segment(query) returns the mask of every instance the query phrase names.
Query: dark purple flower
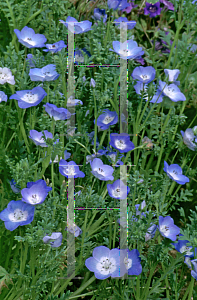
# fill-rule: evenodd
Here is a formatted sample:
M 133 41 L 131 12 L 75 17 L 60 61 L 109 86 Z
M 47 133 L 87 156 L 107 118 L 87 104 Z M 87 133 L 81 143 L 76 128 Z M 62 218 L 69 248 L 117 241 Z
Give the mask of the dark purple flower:
M 155 17 L 161 13 L 160 3 L 158 0 L 158 2 L 154 4 L 146 2 L 146 7 L 144 9 L 144 15 L 148 15 L 149 15 L 149 13 L 151 18 Z

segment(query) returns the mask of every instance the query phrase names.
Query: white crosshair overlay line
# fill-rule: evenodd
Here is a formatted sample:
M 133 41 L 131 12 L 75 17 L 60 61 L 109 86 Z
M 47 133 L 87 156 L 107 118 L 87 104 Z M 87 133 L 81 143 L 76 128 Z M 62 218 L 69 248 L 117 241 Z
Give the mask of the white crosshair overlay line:
M 74 224 L 75 219 L 74 216 L 75 205 L 74 196 L 74 178 L 69 178 L 68 190 L 67 221 L 67 248 L 73 251 L 67 251 L 67 277 L 64 278 L 75 279 L 79 279 L 79 277 L 75 277 L 75 239 L 74 234 L 68 234 L 68 223 Z M 128 77 L 127 64 L 127 60 L 120 59 L 120 123 L 120 133 L 128 133 L 128 129 L 127 94 L 127 83 Z M 75 100 L 75 89 L 74 66 L 74 23 L 70 22 L 68 24 L 68 61 L 67 65 L 68 71 L 68 79 L 67 100 L 71 95 Z M 120 201 L 120 249 L 128 249 L 128 229 L 127 208 L 127 198 Z M 123 45 L 121 44 L 127 40 L 127 23 L 121 22 L 120 25 L 120 50 L 122 50 Z M 120 165 L 120 179 L 124 182 L 126 191 L 123 193 L 127 195 L 127 165 Z M 72 113 L 71 117 L 67 123 L 67 132 L 75 128 L 75 106 L 69 108 L 70 112 Z M 114 67 L 119 65 L 102 65 L 102 67 Z M 125 273 L 124 278 L 129 277 Z M 124 225 L 126 221 L 127 226 Z M 68 110 L 68 104 L 67 107 Z

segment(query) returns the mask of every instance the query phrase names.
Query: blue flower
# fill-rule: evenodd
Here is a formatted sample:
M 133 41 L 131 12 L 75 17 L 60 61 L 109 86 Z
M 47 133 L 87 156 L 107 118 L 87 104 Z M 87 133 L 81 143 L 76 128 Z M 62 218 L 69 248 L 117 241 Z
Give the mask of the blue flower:
M 108 5 L 109 9 L 113 9 L 114 10 L 119 9 L 117 10 L 122 10 L 130 6 L 130 4 L 126 2 L 128 1 L 126 0 L 108 0 Z
M 14 180 L 13 178 L 10 182 L 10 184 L 11 188 L 14 193 L 20 193 L 20 187 L 18 186 L 17 185 L 15 181 Z
M 16 99 L 18 102 L 18 106 L 23 109 L 29 108 L 30 107 L 37 106 L 43 99 L 47 94 L 43 88 L 39 86 L 37 87 L 36 87 L 31 90 L 26 90 L 18 91 L 9 98 L 12 99 Z
M 43 137 L 43 136 L 42 132 L 39 132 L 35 130 L 30 130 L 30 134 L 29 138 L 31 138 L 34 143 L 39 146 L 44 147 L 48 147 L 48 146 L 45 141 Z M 44 133 L 46 140 L 47 138 L 52 139 L 53 137 L 52 133 L 51 133 L 46 130 L 44 130 Z
M 20 31 L 18 29 L 14 29 L 14 31 L 18 38 L 20 43 L 29 48 L 38 48 L 45 47 L 45 44 L 47 40 L 45 36 L 41 34 L 35 34 L 34 30 L 33 29 L 26 26 Z
M 134 69 L 132 74 L 131 74 L 134 80 L 135 79 L 136 79 L 145 84 L 149 83 L 154 80 L 156 73 L 155 69 L 151 66 L 145 67 L 139 66 Z
M 116 112 L 117 111 L 112 111 L 114 112 L 107 110 L 109 109 L 107 109 L 103 110 L 104 113 L 99 116 L 97 120 L 97 126 L 99 126 L 102 130 L 106 130 L 112 125 L 116 124 L 118 121 L 118 116 Z M 94 119 L 94 123 L 95 125 L 95 121 Z
M 92 78 L 91 77 L 90 84 L 90 88 L 92 85 L 93 89 L 96 85 L 96 83 L 94 79 Z
M 114 20 L 115 24 L 119 29 L 120 27 L 120 23 L 125 22 L 127 23 L 127 29 L 133 29 L 135 27 L 136 23 L 136 21 L 127 21 L 129 20 L 125 17 L 119 17 L 119 18 Z
M 160 79 L 159 81 L 159 86 L 160 90 L 162 90 L 163 95 L 167 96 L 168 97 L 174 102 L 181 101 L 185 101 L 186 99 L 185 95 L 182 93 L 181 92 L 179 88 L 178 89 L 177 85 L 173 84 L 167 85 L 164 81 L 163 83 Z
M 73 223 L 70 221 L 68 211 L 67 213 L 67 225 L 65 229 L 66 230 L 71 233 L 74 234 L 75 237 L 78 237 L 82 232 L 82 230 L 74 223 Z M 79 190 L 78 194 L 80 192 Z
M 183 139 L 184 144 L 191 150 L 194 151 L 197 149 L 197 127 L 196 125 L 193 129 L 189 128 L 184 132 L 185 131 L 181 131 L 181 132 Z
M 117 167 L 124 164 L 120 159 L 123 157 L 124 157 L 124 155 L 120 155 L 118 161 L 117 159 L 117 163 L 116 160 L 117 153 L 112 151 L 110 153 L 109 151 L 107 155 L 106 155 L 110 162 L 114 163 L 116 162 L 116 165 L 115 166 Z
M 180 70 L 176 69 L 172 70 L 168 69 L 164 69 L 165 74 L 168 80 L 173 83 L 177 85 L 180 85 L 180 81 L 176 81 L 176 80 L 178 77 L 180 73 Z
M 122 199 L 126 199 L 129 192 L 130 192 L 130 188 L 128 186 L 124 185 L 124 183 L 119 179 L 118 179 L 112 184 L 107 184 L 107 188 L 109 196 L 116 199 L 120 200 Z
M 177 237 L 177 236 L 180 232 L 180 228 L 178 226 L 174 225 L 174 220 L 169 216 L 165 217 L 159 216 L 159 230 L 162 236 L 171 239 L 173 241 L 175 241 Z
M 48 113 L 51 118 L 53 117 L 55 121 L 59 120 L 63 120 L 68 119 L 71 117 L 71 114 L 67 109 L 63 108 L 57 108 L 57 106 L 53 104 L 47 103 L 45 104 L 47 105 L 42 105 L 45 107 L 45 111 Z
M 29 74 L 32 81 L 52 81 L 57 79 L 60 75 L 55 71 L 56 67 L 55 65 L 51 64 L 48 65 L 42 68 L 36 68 L 30 69 L 30 70 Z
M 121 249 L 120 252 L 120 260 L 121 262 L 120 269 L 121 273 L 126 273 L 129 275 L 138 275 L 142 273 L 141 259 L 139 256 L 140 254 L 138 250 L 136 249 L 131 250 L 131 251 L 127 249 Z M 124 269 L 121 270 L 121 267 L 122 268 Z
M 148 229 L 146 234 L 145 237 L 145 241 L 147 241 L 153 238 L 154 238 L 156 231 L 158 227 L 157 225 L 151 223 L 150 225 L 151 225 Z
M 47 186 L 47 185 L 45 181 L 41 179 L 40 179 L 35 182 L 28 182 L 27 184 L 27 188 L 31 188 L 34 184 L 35 185 L 39 183 L 42 183 L 44 189 L 48 192 L 52 190 L 52 188 Z
M 148 92 L 147 94 L 148 89 L 148 85 L 147 83 L 143 83 L 139 81 L 138 80 L 134 87 L 135 90 L 137 94 L 141 95 L 142 90 L 145 94 L 144 98 L 147 102 L 148 100 Z M 163 96 L 164 96 L 161 90 L 158 88 L 156 91 L 155 95 L 153 95 L 150 101 L 152 103 L 156 103 L 154 102 L 161 103 L 163 100 Z
M 95 277 L 102 280 L 107 278 L 111 276 L 112 278 L 116 277 L 120 277 L 119 271 L 120 265 L 120 250 L 115 248 L 115 249 L 110 250 L 110 249 L 104 246 L 100 246 L 93 249 L 93 257 L 88 258 L 85 262 L 85 266 L 92 272 L 94 272 Z
M 174 245 L 176 250 L 181 253 L 182 253 L 186 252 L 185 253 L 184 257 L 194 257 L 194 253 L 190 251 L 192 250 L 192 247 L 191 246 L 187 246 L 187 242 L 188 243 L 190 242 L 187 240 L 178 240 L 178 243 L 172 243 L 172 245 Z M 179 234 L 179 236 L 184 236 L 181 234 Z
M 121 153 L 125 153 L 130 151 L 134 149 L 135 148 L 134 144 L 130 140 L 129 134 L 123 133 L 119 134 L 115 133 L 111 134 L 110 135 L 110 140 L 109 144 Z
M 195 269 L 191 271 L 191 276 L 197 280 L 197 259 L 193 259 L 195 260 L 191 260 L 192 265 L 193 263 L 194 268 Z
M 129 40 L 122 43 L 119 41 L 114 41 L 112 42 L 113 46 L 113 49 L 110 48 L 109 50 L 114 52 L 121 56 L 119 57 L 125 60 L 129 59 L 133 59 L 137 58 L 142 55 L 144 54 L 144 52 L 141 47 L 138 47 L 137 42 L 132 40 Z
M 93 161 L 94 158 L 99 157 L 106 154 L 107 152 L 107 150 L 100 149 L 100 150 L 97 151 L 99 152 L 95 152 L 95 153 L 91 155 L 87 155 L 86 158 L 86 164 L 87 164 L 92 161 Z
M 93 19 L 97 21 L 101 21 L 101 18 L 103 18 L 103 23 L 105 23 L 107 19 L 107 14 L 105 14 L 105 9 L 103 9 L 95 8 L 94 11 L 94 16 L 92 16 Z
M 33 55 L 31 54 L 27 54 L 27 56 L 26 60 L 30 68 L 35 68 L 35 63 L 34 65 L 35 60 L 33 59 Z
M 77 177 L 84 178 L 85 176 L 85 174 L 81 171 L 79 170 L 79 166 L 73 161 L 68 162 L 62 159 L 61 159 L 59 163 L 59 172 L 64 176 L 68 178 L 79 178 Z
M 34 215 L 35 207 L 20 200 L 18 201 L 16 201 L 13 200 L 8 203 L 7 208 L 3 210 L 0 214 L 0 219 L 5 222 L 5 226 L 8 230 L 12 231 L 16 229 L 19 226 L 27 225 L 33 221 Z
M 83 105 L 83 102 L 82 101 L 78 99 L 74 99 L 74 97 L 72 96 L 70 96 L 67 101 L 67 107 L 72 107 L 80 104 Z
M 96 158 L 91 162 L 90 163 L 92 171 L 91 172 L 94 176 L 100 180 L 106 181 L 110 180 L 114 180 L 114 177 L 112 175 L 114 171 L 113 167 L 112 167 L 108 165 L 104 165 L 101 159 L 97 158 Z
M 77 34 L 83 33 L 88 31 L 93 29 L 91 27 L 92 24 L 93 23 L 87 20 L 85 21 L 78 22 L 75 18 L 68 16 L 66 20 L 67 21 L 59 20 L 59 21 L 69 29 L 72 33 Z M 69 22 L 71 25 L 75 25 L 73 27 L 69 27 Z
M 31 185 L 30 187 L 22 189 L 21 192 L 22 197 L 22 201 L 32 205 L 35 205 L 43 203 L 46 198 L 48 194 L 49 190 L 49 187 L 46 186 L 46 182 L 43 180 L 39 180 Z M 53 189 L 51 188 L 50 188 L 51 191 Z
M 50 243 L 51 247 L 56 248 L 60 246 L 61 246 L 63 235 L 62 237 L 62 233 L 58 232 L 53 232 L 51 236 L 47 236 L 47 235 L 43 238 L 43 242 L 46 243 Z
M 48 52 L 56 53 L 62 50 L 62 49 L 67 47 L 67 44 L 66 46 L 63 40 L 60 40 L 60 41 L 53 44 L 46 44 L 46 48 L 48 48 L 43 50 L 43 51 Z
M 177 164 L 172 164 L 169 166 L 165 160 L 164 163 L 164 167 L 163 169 L 167 174 L 169 178 L 175 181 L 179 184 L 184 184 L 188 182 L 189 182 L 189 178 L 183 175 L 182 176 L 182 171 L 181 167 Z
M 2 91 L 0 91 L 0 103 L 3 101 L 7 102 L 7 95 Z

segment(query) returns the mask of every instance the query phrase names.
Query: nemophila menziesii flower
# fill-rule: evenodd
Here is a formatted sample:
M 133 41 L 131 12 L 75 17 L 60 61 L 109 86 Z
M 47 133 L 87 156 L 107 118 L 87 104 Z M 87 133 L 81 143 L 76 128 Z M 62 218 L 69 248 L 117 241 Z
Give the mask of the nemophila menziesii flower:
M 121 10 L 122 10 L 130 6 L 128 2 L 127 4 L 127 0 L 108 0 L 108 5 L 109 9 L 118 10 L 116 9 Z
M 110 162 L 114 164 L 116 162 L 116 165 L 115 166 L 117 167 L 124 164 L 121 160 L 122 157 L 124 157 L 124 155 L 120 155 L 117 161 L 116 161 L 117 153 L 112 151 L 109 151 L 111 152 L 107 152 L 109 153 L 105 155 L 109 160 Z
M 64 229 L 67 230 L 67 228 L 69 232 L 73 234 L 74 234 L 75 237 L 78 237 L 82 232 L 81 228 L 80 228 L 75 224 L 70 224 Z
M 117 111 L 111 111 L 107 109 L 105 109 L 104 111 L 103 109 L 103 114 L 100 115 L 97 120 L 97 126 L 99 126 L 102 130 L 106 130 L 112 125 L 116 124 L 118 121 L 118 116 L 116 112 Z M 94 123 L 95 125 L 95 121 L 94 119 Z
M 162 236 L 168 238 L 173 241 L 175 241 L 177 237 L 177 236 L 180 232 L 180 228 L 178 226 L 174 225 L 174 220 L 169 216 L 165 217 L 159 216 L 159 230 Z
M 144 9 L 144 15 L 149 15 L 150 13 L 150 18 L 156 17 L 156 16 L 160 15 L 161 11 L 160 4 L 159 0 L 158 2 L 154 4 L 146 2 L 145 5 L 146 5 Z
M 69 16 L 68 16 L 66 20 L 67 21 L 59 20 L 62 24 L 66 26 L 68 30 L 70 30 L 72 33 L 77 34 L 83 33 L 88 31 L 92 30 L 91 25 L 92 27 L 92 22 L 91 22 L 87 20 L 79 22 L 74 18 Z M 71 26 L 67 26 L 70 24 L 75 26 L 69 27 Z
M 55 71 L 56 67 L 54 64 L 50 64 L 42 68 L 36 68 L 30 69 L 29 75 L 32 81 L 52 81 L 57 79 L 60 75 Z
M 7 102 L 7 95 L 2 91 L 0 91 L 0 103 L 3 101 Z
M 187 240 L 178 240 L 178 243 L 172 243 L 172 245 L 174 245 L 176 250 L 181 253 L 185 253 L 184 257 L 194 257 L 194 253 L 192 251 L 192 246 L 187 246 L 187 242 L 188 243 L 190 242 Z M 179 236 L 184 236 L 181 234 L 179 234 Z
M 38 180 L 34 182 L 28 182 L 27 184 L 27 188 L 30 188 L 34 185 L 41 183 L 42 184 L 44 189 L 48 192 L 52 190 L 52 188 L 48 186 L 47 185 L 46 181 L 41 179 Z
M 193 259 L 195 260 L 191 260 L 192 265 L 193 263 L 194 270 L 191 270 L 191 276 L 195 279 L 197 280 L 197 259 Z
M 95 8 L 94 11 L 94 15 L 91 17 L 96 21 L 101 21 L 101 19 L 103 19 L 103 23 L 105 23 L 107 19 L 107 14 L 105 13 L 105 9 L 103 9 Z
M 35 130 L 30 130 L 30 134 L 29 138 L 32 139 L 33 142 L 38 146 L 44 147 L 48 147 L 48 146 L 45 141 L 43 137 L 43 133 L 41 132 L 39 132 Z M 53 137 L 52 133 L 51 133 L 46 130 L 44 130 L 44 135 L 46 139 L 52 139 Z
M 127 198 L 128 193 L 130 192 L 130 188 L 123 183 L 120 179 L 118 179 L 112 184 L 107 184 L 107 188 L 109 196 L 113 198 L 121 200 L 123 199 L 123 200 Z
M 134 88 L 136 92 L 136 93 L 140 95 L 143 90 L 145 94 L 144 97 L 145 100 L 148 101 L 148 84 L 140 82 L 139 80 L 135 85 Z M 156 103 L 154 102 L 161 103 L 163 100 L 163 96 L 162 91 L 158 88 L 155 94 L 156 95 L 153 95 L 150 101 L 152 103 Z
M 83 102 L 82 101 L 78 99 L 74 99 L 74 97 L 72 96 L 70 96 L 67 101 L 67 105 L 68 107 L 72 107 L 80 104 L 83 105 Z
M 182 93 L 181 92 L 179 88 L 174 84 L 167 85 L 166 83 L 161 81 L 160 79 L 159 82 L 159 89 L 162 90 L 163 95 L 167 96 L 168 97 L 174 102 L 181 101 L 185 101 L 186 99 L 185 95 Z
M 115 133 L 111 133 L 113 134 L 110 134 L 110 141 L 109 143 L 110 145 L 121 153 L 125 153 L 130 151 L 134 149 L 135 147 L 133 143 L 133 142 L 130 141 L 130 137 L 129 134 L 123 133 L 119 134 Z
M 107 150 L 100 149 L 100 150 L 97 151 L 99 152 L 95 152 L 95 153 L 91 155 L 87 155 L 86 158 L 86 164 L 87 164 L 92 161 L 93 161 L 93 159 L 101 156 L 106 154 L 107 152 Z
M 100 180 L 106 181 L 110 180 L 114 180 L 114 177 L 112 175 L 114 171 L 113 167 L 112 167 L 108 165 L 104 165 L 101 159 L 97 158 L 96 158 L 91 162 L 90 163 L 92 171 L 91 172 L 94 176 Z
M 158 227 L 157 225 L 153 224 L 148 228 L 146 235 L 145 236 L 145 240 L 146 242 L 151 239 L 154 238 L 156 231 Z
M 14 193 L 20 193 L 20 188 L 16 183 L 13 178 L 10 182 L 10 184 L 11 188 Z
M 170 2 L 166 0 L 159 0 L 161 1 L 159 2 L 164 4 L 164 8 L 167 10 L 171 10 L 174 11 L 174 5 Z
M 120 27 L 120 23 L 125 22 L 127 23 L 127 29 L 133 29 L 135 27 L 136 23 L 136 21 L 127 21 L 129 20 L 125 17 L 119 17 L 119 18 L 114 20 L 115 24 L 119 29 Z
M 84 54 L 87 54 L 89 58 L 90 56 L 91 58 L 91 55 L 89 51 L 85 48 L 81 49 L 81 50 L 77 48 L 76 48 L 74 52 L 74 62 L 78 65 L 80 63 L 84 63 Z
M 180 73 L 180 70 L 176 69 L 171 70 L 169 69 L 164 69 L 164 72 L 168 80 L 173 83 L 177 85 L 180 85 L 180 81 L 176 81 L 176 80 L 178 77 Z
M 90 87 L 93 87 L 93 89 L 96 85 L 96 83 L 94 79 L 92 77 L 90 80 Z
M 43 203 L 46 198 L 48 194 L 49 188 L 47 186 L 45 181 L 44 180 L 40 180 L 36 182 L 30 187 L 26 188 L 25 188 L 21 190 L 22 200 L 22 201 L 32 205 L 35 205 Z M 49 189 L 51 190 L 53 189 L 51 188 Z
M 68 162 L 62 159 L 61 159 L 59 163 L 59 172 L 64 176 L 68 178 L 79 178 L 77 177 L 84 178 L 85 176 L 85 174 L 81 171 L 80 170 L 78 165 L 73 161 Z
M 34 215 L 35 207 L 20 200 L 16 201 L 13 200 L 8 203 L 7 208 L 6 208 L 1 212 L 0 213 L 0 219 L 5 222 L 5 226 L 8 230 L 12 231 L 16 229 L 19 226 L 27 225 L 33 221 Z
M 15 80 L 10 69 L 5 67 L 3 68 L 0 67 L 0 84 L 5 84 L 6 82 L 12 85 L 16 84 L 15 83 Z
M 181 136 L 182 134 L 184 144 L 191 150 L 194 151 L 197 149 L 197 127 L 196 125 L 193 129 L 191 128 L 186 129 L 186 131 L 181 131 Z
M 47 236 L 47 235 L 43 238 L 43 242 L 51 245 L 51 247 L 56 248 L 60 246 L 61 246 L 63 235 L 62 237 L 62 233 L 58 232 L 53 232 L 51 236 Z
M 67 47 L 67 44 L 66 46 L 63 40 L 59 40 L 61 41 L 51 44 L 47 44 L 45 45 L 47 49 L 42 50 L 45 52 L 49 52 L 56 53 L 62 50 L 62 49 Z
M 135 1 L 136 0 L 132 0 L 132 2 L 129 2 L 129 6 L 127 8 L 123 9 L 122 8 L 122 12 L 126 12 L 128 15 L 130 13 L 132 9 L 138 6 L 139 5 L 134 5 L 134 3 L 131 3 Z
M 143 83 L 149 83 L 154 80 L 156 73 L 155 69 L 151 66 L 144 67 L 140 66 L 138 67 L 136 67 L 133 71 L 131 75 L 134 78 L 132 79 L 136 79 Z
M 130 59 L 134 59 L 144 54 L 144 52 L 141 47 L 138 47 L 137 42 L 132 40 L 129 40 L 122 43 L 119 41 L 114 41 L 112 42 L 113 46 L 113 49 L 110 48 L 109 50 L 114 52 L 121 56 L 119 57 L 125 60 Z
M 67 109 L 63 108 L 57 108 L 57 106 L 53 104 L 47 103 L 45 103 L 47 104 L 42 106 L 45 107 L 45 111 L 48 113 L 51 118 L 53 117 L 55 121 L 60 120 L 70 119 L 71 115 L 71 114 Z
M 138 275 L 142 273 L 142 271 L 141 260 L 139 251 L 136 249 L 131 250 L 131 251 L 127 249 L 121 249 L 120 252 L 120 261 L 121 259 L 120 270 L 122 274 L 128 273 L 126 274 L 131 275 Z M 122 267 L 122 271 L 121 269 Z
M 69 157 L 70 159 L 71 153 L 67 152 L 67 150 L 65 150 L 64 153 L 64 160 L 67 160 Z M 58 155 L 57 154 L 53 162 L 54 163 L 58 163 L 59 161 Z M 52 160 L 50 160 L 49 164 L 53 163 L 52 162 Z M 60 157 L 60 161 L 62 158 L 63 157 Z
M 31 54 L 27 54 L 27 56 L 26 60 L 30 68 L 35 68 L 35 63 L 34 65 L 35 60 L 33 59 L 33 55 Z
M 181 167 L 177 164 L 171 164 L 170 167 L 166 161 L 164 161 L 164 167 L 163 169 L 167 174 L 169 178 L 175 181 L 179 184 L 184 184 L 188 182 L 189 182 L 189 178 L 183 175 L 182 176 L 182 171 Z
M 120 270 L 120 250 L 116 248 L 111 250 L 108 248 L 104 246 L 100 246 L 93 249 L 93 257 L 88 258 L 85 262 L 85 266 L 92 272 L 94 272 L 95 277 L 102 280 L 107 278 L 111 276 L 112 278 L 116 277 L 120 277 L 119 268 Z
M 40 48 L 45 47 L 45 44 L 47 40 L 45 36 L 42 34 L 36 34 L 34 30 L 33 29 L 26 26 L 20 31 L 18 29 L 14 29 L 14 31 L 18 38 L 20 43 L 27 47 L 28 48 Z
M 31 90 L 26 90 L 18 91 L 10 97 L 10 99 L 14 99 L 18 101 L 18 106 L 23 109 L 29 108 L 30 107 L 37 106 L 43 99 L 47 94 L 43 88 L 39 86 L 37 87 L 36 87 Z

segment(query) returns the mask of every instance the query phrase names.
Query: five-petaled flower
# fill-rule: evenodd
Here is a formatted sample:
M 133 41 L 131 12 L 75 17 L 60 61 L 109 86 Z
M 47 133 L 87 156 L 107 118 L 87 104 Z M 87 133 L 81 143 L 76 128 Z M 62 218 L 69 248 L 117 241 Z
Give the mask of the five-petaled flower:
M 120 277 L 123 273 L 123 275 L 127 273 L 129 275 L 137 275 L 141 274 L 142 270 L 140 254 L 138 250 L 136 249 L 131 250 L 131 251 L 127 249 L 121 249 L 120 252 Z
M 59 21 L 68 28 L 68 30 L 75 34 L 78 34 L 86 32 L 92 30 L 91 26 L 92 24 L 93 23 L 87 20 L 79 22 L 74 18 L 69 16 L 68 16 L 66 20 L 67 21 L 59 20 Z
M 45 45 L 47 49 L 43 49 L 44 52 L 49 52 L 56 53 L 62 50 L 62 49 L 67 47 L 67 44 L 66 46 L 63 40 L 59 40 L 61 41 L 51 44 L 47 44 Z
M 15 80 L 10 69 L 6 67 L 2 68 L 0 66 L 0 84 L 5 84 L 6 82 L 12 85 L 16 84 L 15 83 Z
M 135 27 L 136 23 L 136 21 L 127 21 L 129 20 L 125 17 L 119 17 L 119 18 L 114 20 L 115 25 L 119 28 L 121 27 L 120 24 L 121 23 L 126 23 L 127 25 L 127 29 L 133 29 Z
M 63 235 L 62 237 L 62 233 L 58 232 L 53 232 L 51 236 L 44 236 L 43 241 L 43 242 L 51 245 L 51 247 L 56 248 L 60 246 L 61 246 Z
M 43 99 L 47 94 L 43 88 L 39 86 L 37 87 L 36 87 L 31 90 L 26 90 L 18 91 L 10 97 L 10 99 L 14 99 L 18 101 L 18 106 L 23 109 L 29 108 L 30 107 L 37 106 Z
M 36 68 L 30 69 L 29 75 L 32 81 L 52 81 L 57 79 L 60 75 L 55 71 L 56 67 L 54 64 L 50 64 L 42 68 Z
M 136 79 L 145 84 L 149 83 L 154 80 L 156 73 L 155 69 L 151 66 L 144 67 L 140 66 L 134 69 L 132 74 L 131 74 L 134 80 L 135 79 Z
M 178 88 L 176 84 L 172 84 L 168 85 L 164 82 L 163 83 L 160 79 L 159 82 L 159 89 L 162 90 L 163 95 L 167 96 L 168 97 L 174 102 L 181 101 L 185 101 L 186 99 L 185 95 L 182 93 L 181 92 L 179 88 Z
M 175 85 L 180 85 L 180 81 L 176 81 L 176 80 L 178 77 L 180 73 L 180 70 L 176 69 L 170 70 L 172 69 L 164 69 L 164 72 L 168 80 L 172 83 L 177 84 Z
M 181 131 L 181 136 L 182 134 L 184 144 L 191 150 L 194 151 L 197 149 L 197 127 L 196 125 L 193 129 L 191 128 L 187 128 L 185 132 L 183 131 Z
M 31 182 L 27 183 L 27 188 L 22 189 L 21 192 L 22 197 L 22 201 L 32 205 L 35 205 L 43 203 L 47 196 L 49 191 L 53 190 L 52 189 L 51 187 L 47 187 L 46 182 L 43 180 L 41 179 L 35 182 Z
M 115 133 L 111 133 L 113 134 L 110 134 L 110 140 L 109 144 L 121 153 L 125 153 L 130 151 L 134 149 L 135 148 L 134 144 L 130 140 L 129 134 L 123 133 L 119 134 Z
M 20 200 L 16 201 L 13 200 L 8 203 L 7 208 L 4 209 L 0 214 L 0 219 L 5 222 L 5 228 L 11 231 L 15 230 L 18 226 L 21 226 L 26 225 L 32 222 L 34 217 L 34 213 L 35 207 Z
M 177 236 L 180 232 L 180 228 L 178 226 L 174 225 L 174 220 L 169 216 L 165 217 L 159 216 L 159 230 L 162 236 L 171 239 L 173 241 L 175 241 L 177 237 Z
M 112 42 L 113 46 L 113 49 L 110 48 L 109 50 L 114 52 L 121 56 L 120 57 L 120 58 L 125 60 L 129 59 L 133 59 L 137 58 L 142 55 L 144 54 L 144 52 L 141 47 L 138 47 L 137 42 L 132 40 L 128 40 L 122 43 L 119 41 L 114 41 Z
M 79 166 L 73 161 L 68 162 L 62 159 L 61 159 L 59 163 L 59 172 L 64 176 L 68 178 L 76 178 L 81 177 L 79 178 L 84 178 L 85 176 L 84 172 L 80 171 Z
M 126 199 L 127 196 L 130 191 L 130 188 L 123 183 L 124 182 L 119 179 L 118 179 L 112 184 L 107 184 L 107 188 L 109 196 L 113 198 L 121 200 L 122 199 Z
M 100 180 L 106 181 L 110 180 L 114 180 L 114 177 L 112 175 L 114 171 L 113 167 L 112 167 L 108 165 L 104 165 L 101 159 L 97 158 L 94 159 L 94 160 L 90 162 L 91 167 L 92 171 L 91 172 L 94 176 Z
M 146 2 L 145 4 L 146 4 L 145 8 L 144 9 L 144 15 L 149 15 L 150 13 L 150 18 L 156 17 L 156 16 L 160 15 L 161 12 L 160 3 L 159 1 L 154 4 Z
M 47 40 L 45 36 L 41 34 L 36 34 L 33 29 L 26 26 L 20 31 L 18 29 L 14 29 L 14 31 L 18 38 L 20 43 L 27 47 L 28 48 L 40 48 L 45 47 L 45 44 Z
M 68 119 L 71 117 L 71 114 L 67 109 L 63 108 L 57 108 L 57 106 L 53 104 L 47 103 L 45 104 L 47 105 L 42 105 L 45 107 L 45 111 L 48 113 L 51 118 L 53 117 L 55 121 L 59 120 L 63 120 Z
M 38 146 L 44 147 L 48 147 L 48 146 L 45 141 L 43 137 L 43 133 L 41 132 L 39 132 L 35 130 L 30 130 L 30 134 L 29 138 L 31 138 L 34 143 Z M 51 133 L 46 130 L 44 130 L 44 135 L 46 139 L 52 139 L 53 137 L 52 133 Z
M 99 116 L 97 120 L 97 126 L 99 126 L 102 130 L 106 130 L 112 125 L 116 124 L 118 121 L 118 116 L 116 112 L 117 111 L 113 111 L 113 112 L 107 109 L 103 110 L 104 113 Z M 95 119 L 94 122 L 95 124 Z
M 182 176 L 182 171 L 181 167 L 177 164 L 172 164 L 169 166 L 165 160 L 164 163 L 164 167 L 163 169 L 167 174 L 169 178 L 175 181 L 179 184 L 184 184 L 188 182 L 189 182 L 189 178 L 183 175 Z

